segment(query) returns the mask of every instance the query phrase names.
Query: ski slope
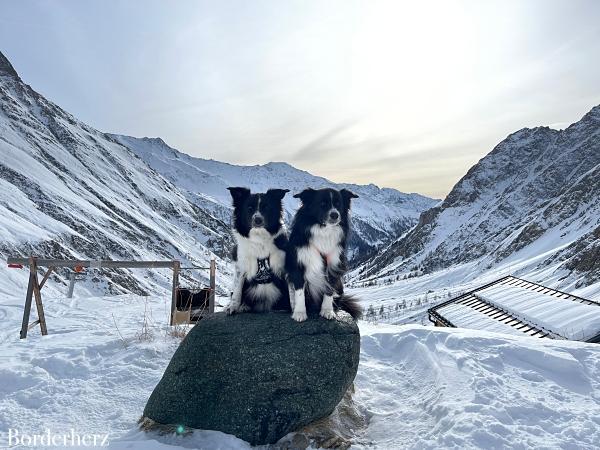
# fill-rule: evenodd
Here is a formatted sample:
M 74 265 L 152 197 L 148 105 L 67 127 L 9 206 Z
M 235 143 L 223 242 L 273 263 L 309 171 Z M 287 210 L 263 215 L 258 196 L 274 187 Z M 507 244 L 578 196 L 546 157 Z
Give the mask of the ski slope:
M 459 329 L 439 329 L 412 324 L 404 326 L 361 322 L 361 358 L 356 384 L 355 402 L 370 421 L 366 429 L 357 431 L 354 448 L 422 448 L 533 447 L 594 448 L 600 444 L 600 346 L 573 342 L 561 342 Z M 138 431 L 136 423 L 152 390 L 159 380 L 181 338 L 170 335 L 166 325 L 169 298 L 122 295 L 112 297 L 44 298 L 49 334 L 42 338 L 38 329 L 32 330 L 27 340 L 18 340 L 23 299 L 3 296 L 0 300 L 0 317 L 3 325 L 0 334 L 0 448 L 5 446 L 9 428 L 19 428 L 22 433 L 64 432 L 109 433 L 111 449 L 158 449 L 181 448 L 240 449 L 249 448 L 248 444 L 232 436 L 213 431 L 199 431 L 183 436 L 159 436 Z M 144 334 L 144 310 L 149 326 Z

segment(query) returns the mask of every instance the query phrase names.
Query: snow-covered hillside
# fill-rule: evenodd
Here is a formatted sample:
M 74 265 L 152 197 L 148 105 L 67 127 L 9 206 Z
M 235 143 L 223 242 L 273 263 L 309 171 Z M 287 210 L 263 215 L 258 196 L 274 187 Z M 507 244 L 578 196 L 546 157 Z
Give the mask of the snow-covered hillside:
M 228 225 L 188 200 L 179 189 L 152 169 L 127 148 L 109 136 L 86 125 L 37 93 L 22 81 L 6 58 L 0 53 L 0 256 L 37 254 L 47 257 L 105 259 L 181 259 L 186 262 L 205 266 L 211 256 L 223 257 L 228 253 L 231 242 Z M 105 272 L 98 280 L 108 282 L 101 288 L 116 292 L 145 292 L 169 283 L 167 273 L 153 271 L 134 277 L 129 270 Z M 7 270 L 5 265 L 0 265 L 0 276 L 14 283 L 1 285 L 4 293 L 22 289 L 26 275 Z M 59 271 L 48 285 L 47 290 L 61 289 L 66 274 Z M 227 281 L 229 267 L 220 259 L 219 282 Z
M 595 448 L 600 441 L 600 345 L 511 336 L 458 329 L 427 328 L 419 326 L 378 325 L 361 322 L 361 358 L 355 385 L 354 400 L 368 419 L 368 428 L 356 431 L 354 448 Z M 72 301 L 59 297 L 45 299 L 49 336 L 41 337 L 38 330 L 33 330 L 25 341 L 18 340 L 23 299 L 0 296 L 0 315 L 3 324 L 0 337 L 0 447 L 7 447 L 8 429 L 17 428 L 21 433 L 40 434 L 49 429 L 55 434 L 75 432 L 109 434 L 110 448 L 126 449 L 214 448 L 227 449 L 249 449 L 249 444 L 232 436 L 213 431 L 199 431 L 183 436 L 159 436 L 138 431 L 136 423 L 153 388 L 157 384 L 180 340 L 169 333 L 167 324 L 168 298 L 123 295 L 103 298 L 77 298 Z M 144 309 L 148 311 L 149 327 L 144 334 Z
M 472 278 L 492 268 L 506 267 L 514 273 L 533 277 L 542 282 L 550 281 L 557 286 L 583 287 L 600 281 L 600 106 L 596 106 L 577 123 L 561 131 L 548 128 L 524 129 L 512 134 L 477 164 L 459 181 L 441 204 L 423 213 L 416 227 L 362 267 L 357 276 L 362 280 L 378 278 L 397 279 L 409 274 L 427 273 L 473 263 Z
M 113 135 L 115 139 L 132 150 L 151 167 L 187 194 L 187 199 L 203 208 L 207 209 L 214 215 L 229 224 L 231 199 L 226 188 L 230 186 L 245 186 L 259 192 L 275 187 L 286 188 L 292 191 L 283 199 L 288 222 L 299 205 L 299 201 L 292 196 L 308 187 L 331 187 L 337 189 L 348 188 L 360 197 L 352 202 L 353 236 L 350 240 L 350 257 L 356 262 L 370 255 L 376 249 L 385 246 L 417 223 L 419 215 L 439 201 L 417 194 L 405 194 L 394 189 L 380 188 L 374 185 L 336 184 L 326 179 L 295 168 L 287 163 L 277 162 L 254 166 L 238 166 L 217 161 L 191 157 L 174 149 L 158 138 L 137 138 Z

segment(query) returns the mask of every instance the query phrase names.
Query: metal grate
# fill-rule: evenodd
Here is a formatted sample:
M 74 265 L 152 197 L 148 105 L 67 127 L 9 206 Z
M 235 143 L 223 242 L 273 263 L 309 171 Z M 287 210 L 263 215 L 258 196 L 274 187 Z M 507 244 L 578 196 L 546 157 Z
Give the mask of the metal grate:
M 449 327 L 457 326 L 444 316 L 442 309 L 451 304 L 461 304 L 470 308 L 477 312 L 497 321 L 510 326 L 527 335 L 542 338 L 565 339 L 563 336 L 521 317 L 476 295 L 477 293 L 493 286 L 502 285 L 517 287 L 553 296 L 557 298 L 570 300 L 578 303 L 600 306 L 600 303 L 560 291 L 532 282 L 509 275 L 452 299 L 436 305 L 428 310 L 429 318 L 431 322 Z M 588 341 L 595 342 L 600 341 L 600 334 Z

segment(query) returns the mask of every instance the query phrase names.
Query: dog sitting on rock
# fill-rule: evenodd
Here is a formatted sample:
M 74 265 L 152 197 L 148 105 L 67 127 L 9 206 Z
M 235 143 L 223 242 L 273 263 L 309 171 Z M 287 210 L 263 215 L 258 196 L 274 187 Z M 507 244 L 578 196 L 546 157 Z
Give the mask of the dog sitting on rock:
M 289 190 L 281 189 L 270 189 L 265 193 L 252 193 L 249 189 L 242 187 L 230 187 L 229 190 L 233 200 L 234 212 L 234 234 L 236 241 L 232 256 L 235 263 L 234 284 L 227 312 L 231 314 L 244 311 L 263 312 L 274 310 L 290 310 L 289 293 L 285 277 L 285 251 L 288 241 L 286 232 L 282 219 L 282 199 Z
M 321 190 L 307 189 L 293 197 L 300 199 L 302 203 L 294 218 L 287 248 L 285 266 L 289 284 L 291 305 L 293 310 L 292 319 L 301 322 L 307 319 L 307 310 L 317 310 L 325 319 L 334 319 L 336 309 L 346 310 L 354 319 L 361 318 L 362 309 L 356 299 L 344 294 L 342 280 L 347 264 L 345 252 L 350 223 L 349 213 L 351 199 L 359 197 L 349 190 L 319 189 Z

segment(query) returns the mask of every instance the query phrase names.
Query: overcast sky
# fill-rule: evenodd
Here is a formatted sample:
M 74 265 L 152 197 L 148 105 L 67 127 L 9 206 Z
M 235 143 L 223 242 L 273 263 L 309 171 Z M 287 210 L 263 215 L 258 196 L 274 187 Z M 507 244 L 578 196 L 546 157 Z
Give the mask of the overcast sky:
M 100 130 L 137 136 L 159 136 L 172 146 L 192 155 L 248 165 L 280 160 L 336 181 L 376 184 L 442 198 L 462 175 L 509 133 L 526 126 L 548 125 L 560 128 L 575 121 L 600 101 L 600 1 L 554 0 L 449 1 L 243 1 L 30 0 L 0 2 L 0 51 L 4 52 L 27 83 L 77 117 Z

